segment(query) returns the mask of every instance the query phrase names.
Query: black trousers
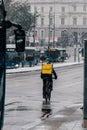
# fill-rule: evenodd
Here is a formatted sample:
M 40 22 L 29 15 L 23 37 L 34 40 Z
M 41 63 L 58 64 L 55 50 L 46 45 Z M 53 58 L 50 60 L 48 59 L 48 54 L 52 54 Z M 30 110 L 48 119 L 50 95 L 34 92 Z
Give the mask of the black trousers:
M 46 88 L 46 80 L 43 80 L 43 98 L 45 98 Z M 50 87 L 52 91 L 53 88 L 53 81 L 52 80 L 48 80 L 50 81 Z

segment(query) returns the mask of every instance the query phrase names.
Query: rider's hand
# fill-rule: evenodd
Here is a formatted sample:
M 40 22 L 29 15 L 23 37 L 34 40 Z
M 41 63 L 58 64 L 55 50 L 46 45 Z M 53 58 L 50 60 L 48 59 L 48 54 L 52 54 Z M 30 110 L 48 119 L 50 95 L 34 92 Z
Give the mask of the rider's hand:
M 54 78 L 57 79 L 57 77 Z

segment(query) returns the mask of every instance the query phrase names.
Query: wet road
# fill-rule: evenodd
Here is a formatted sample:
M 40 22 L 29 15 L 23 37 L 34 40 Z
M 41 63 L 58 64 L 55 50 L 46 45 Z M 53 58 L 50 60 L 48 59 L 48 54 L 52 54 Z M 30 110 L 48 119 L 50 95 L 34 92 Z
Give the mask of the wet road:
M 46 113 L 46 109 L 49 110 L 51 115 L 49 116 L 48 114 L 49 120 L 48 125 L 56 127 L 60 126 L 62 121 L 60 119 L 59 123 L 56 123 L 56 119 L 52 124 L 52 118 L 49 117 L 52 117 L 54 114 L 56 117 L 56 113 L 59 112 L 61 117 L 61 113 L 65 113 L 67 116 L 67 111 L 70 111 L 71 113 L 74 111 L 74 107 L 73 109 L 70 109 L 71 106 L 79 105 L 79 108 L 82 104 L 83 98 L 83 67 L 84 66 L 80 65 L 73 66 L 60 68 L 56 69 L 56 71 L 58 75 L 58 79 L 54 81 L 54 87 L 52 93 L 51 103 L 47 105 L 46 106 L 42 100 L 42 81 L 40 78 L 40 72 L 38 71 L 24 73 L 18 74 L 8 74 L 7 77 L 6 84 L 6 89 L 5 116 L 5 123 L 4 130 L 27 130 L 31 129 L 37 125 L 41 123 L 43 123 L 42 117 L 44 113 L 44 109 Z M 44 122 L 46 127 L 48 127 L 46 124 L 48 122 Z

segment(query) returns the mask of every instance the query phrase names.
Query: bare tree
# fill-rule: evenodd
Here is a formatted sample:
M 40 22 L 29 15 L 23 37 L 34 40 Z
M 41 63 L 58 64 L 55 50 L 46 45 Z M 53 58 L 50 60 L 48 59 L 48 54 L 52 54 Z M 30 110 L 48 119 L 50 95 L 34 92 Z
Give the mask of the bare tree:
M 9 20 L 15 23 L 21 24 L 23 28 L 27 31 L 32 28 L 34 27 L 36 20 L 36 19 L 38 15 L 36 14 L 37 15 L 33 15 L 30 11 L 30 7 L 29 3 L 24 2 L 26 3 L 15 2 L 13 5 L 12 0 L 5 0 L 5 5 L 7 13 L 7 15 L 6 15 L 8 20 Z

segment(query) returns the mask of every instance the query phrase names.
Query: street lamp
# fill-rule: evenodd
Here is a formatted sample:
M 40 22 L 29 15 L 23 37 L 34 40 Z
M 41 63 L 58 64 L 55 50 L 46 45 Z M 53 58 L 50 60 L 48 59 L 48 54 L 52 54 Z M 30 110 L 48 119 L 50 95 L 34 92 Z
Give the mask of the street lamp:
M 36 23 L 37 11 L 35 5 L 34 8 L 34 24 L 33 29 L 34 27 L 33 36 L 33 46 L 35 46 L 35 35 Z
M 83 106 L 84 110 L 83 108 L 83 127 L 86 128 L 87 128 L 87 39 L 85 39 L 84 42 L 84 93 Z
M 6 50 L 5 52 L 6 48 L 6 29 L 3 23 L 4 23 L 6 14 L 4 6 L 4 4 L 3 0 L 1 0 L 0 3 L 0 130 L 3 128 L 4 109 L 5 99 L 5 82 L 6 76 L 5 72 L 6 74 L 5 70 L 6 72 L 5 65 L 5 56 Z
M 78 36 L 77 32 L 73 32 L 74 44 L 74 62 L 76 62 L 76 57 L 77 45 L 77 41 L 78 39 L 77 34 Z
M 49 29 L 48 34 L 48 50 L 50 47 L 50 9 L 49 11 L 49 24 L 48 31 Z
M 36 23 L 35 25 L 36 20 L 35 22 L 36 18 L 36 11 L 34 7 L 34 28 L 33 39 L 33 43 L 35 47 L 35 29 Z
M 54 9 L 54 14 L 50 9 L 49 12 L 49 26 L 48 30 L 49 28 L 48 41 L 48 49 L 50 47 L 50 43 L 52 42 L 52 45 L 51 46 L 54 47 L 55 45 L 55 6 Z M 51 34 L 51 32 L 52 32 L 52 33 Z M 53 41 L 51 41 L 51 40 L 52 40 Z
M 53 45 L 55 48 L 55 0 L 54 1 L 54 16 L 52 17 L 54 17 L 53 30 Z

